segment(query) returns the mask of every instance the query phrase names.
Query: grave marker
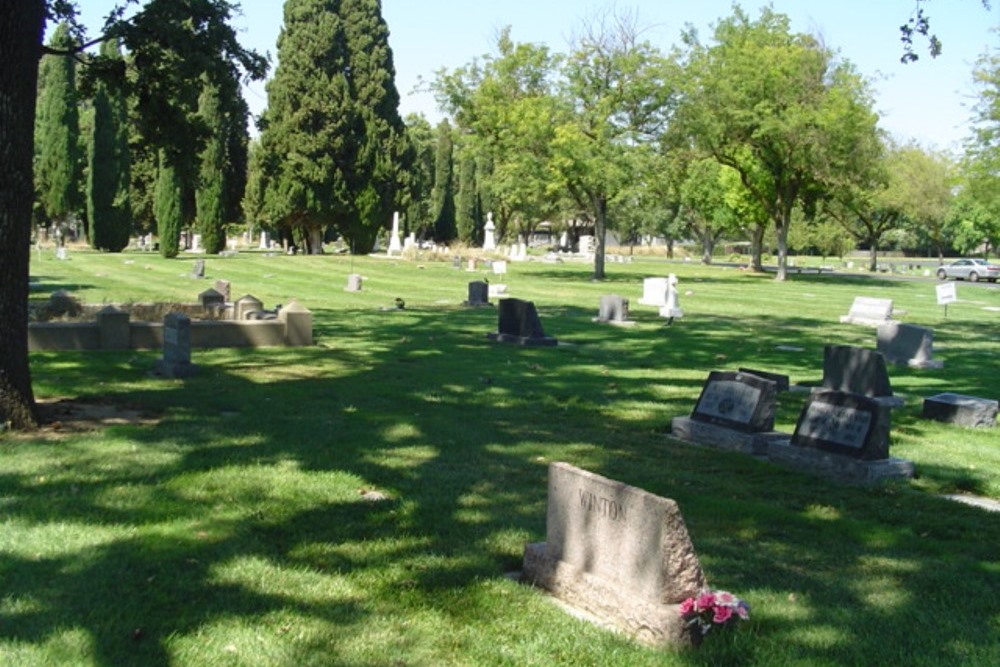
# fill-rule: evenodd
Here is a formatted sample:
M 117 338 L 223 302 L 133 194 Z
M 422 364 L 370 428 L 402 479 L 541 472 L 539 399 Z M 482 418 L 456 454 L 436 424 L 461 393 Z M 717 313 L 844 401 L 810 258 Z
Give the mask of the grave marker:
M 873 326 L 892 321 L 893 303 L 891 299 L 886 299 L 866 297 L 855 297 L 848 314 L 840 317 L 840 322 Z
M 886 367 L 884 355 L 874 350 L 849 345 L 827 345 L 824 349 L 823 389 L 851 393 L 873 398 L 888 404 L 897 406 L 902 404 L 901 400 L 894 397 Z
M 922 417 L 968 427 L 991 427 L 995 425 L 1000 403 L 996 400 L 947 392 L 925 398 L 922 407 Z
M 876 348 L 890 363 L 905 365 L 913 368 L 926 369 L 936 369 L 944 367 L 942 361 L 932 359 L 933 351 L 933 330 L 915 325 L 894 322 L 879 325 L 877 333 L 877 344 Z
M 506 298 L 499 301 L 498 316 L 498 332 L 486 334 L 490 340 L 507 343 L 514 343 L 527 346 L 556 346 L 559 342 L 554 338 L 546 336 L 543 329 L 533 302 L 512 298 Z
M 473 281 L 468 284 L 468 298 L 464 305 L 475 307 L 491 305 L 489 301 L 489 284 L 484 281 Z
M 196 365 L 191 363 L 191 319 L 183 313 L 169 313 L 164 317 L 163 330 L 163 358 L 157 361 L 155 370 L 158 375 L 168 378 L 183 378 L 195 375 L 198 369 Z
M 677 504 L 671 500 L 563 463 L 552 463 L 549 467 L 546 542 L 526 545 L 524 557 L 523 580 L 547 590 L 560 599 L 585 611 L 643 641 L 657 645 L 690 642 L 690 635 L 679 613 L 679 603 L 706 588 L 706 580 Z
M 629 315 L 629 300 L 617 295 L 605 295 L 600 298 L 599 309 L 599 315 L 592 321 L 623 326 L 633 326 L 635 322 L 628 319 Z

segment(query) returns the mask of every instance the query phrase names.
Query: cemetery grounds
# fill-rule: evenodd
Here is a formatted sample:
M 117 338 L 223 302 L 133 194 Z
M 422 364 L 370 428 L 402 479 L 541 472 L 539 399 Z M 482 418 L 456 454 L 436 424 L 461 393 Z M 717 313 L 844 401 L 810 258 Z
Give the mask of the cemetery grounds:
M 35 394 L 57 422 L 34 434 L 0 433 L 0 664 L 121 666 L 312 665 L 1000 665 L 1000 515 L 942 497 L 948 493 L 1000 500 L 1000 429 L 963 428 L 920 419 L 921 398 L 943 392 L 1000 398 L 1000 288 L 958 284 L 959 303 L 937 306 L 934 279 L 897 280 L 887 276 L 795 275 L 784 283 L 738 270 L 640 257 L 630 264 L 608 263 L 608 280 L 594 283 L 589 263 L 511 263 L 505 277 L 453 268 L 451 261 L 285 256 L 253 252 L 206 258 L 206 280 L 190 278 L 194 255 L 173 261 L 137 251 L 111 255 L 75 250 L 62 262 L 48 249 L 32 256 L 32 299 L 63 288 L 87 303 L 191 302 L 216 279 L 231 280 L 234 299 L 251 293 L 271 308 L 294 297 L 313 312 L 316 345 L 310 348 L 193 350 L 199 376 L 178 381 L 150 377 L 159 351 L 32 353 Z M 686 651 L 650 649 L 566 613 L 539 592 L 515 582 L 526 543 L 544 540 L 547 465 L 560 460 L 677 501 L 711 586 L 734 592 L 752 604 L 751 622 Z M 933 328 L 939 371 L 890 366 L 892 387 L 907 403 L 892 414 L 892 455 L 915 461 L 917 478 L 873 488 L 844 487 L 743 455 L 684 444 L 668 436 L 671 418 L 690 413 L 708 372 L 746 367 L 788 374 L 796 385 L 820 385 L 824 344 L 875 346 L 874 328 L 838 323 L 857 295 L 893 299 L 900 321 Z M 546 334 L 560 339 L 560 347 L 535 349 L 486 341 L 496 326 L 495 308 L 463 308 L 469 280 L 506 282 L 511 296 L 535 301 Z M 684 317 L 667 326 L 653 308 L 637 305 L 644 277 L 677 273 Z M 625 329 L 591 322 L 603 294 L 629 297 L 636 326 Z M 806 394 L 780 394 L 776 428 L 791 434 Z M 364 276 L 360 293 L 343 290 L 351 273 Z

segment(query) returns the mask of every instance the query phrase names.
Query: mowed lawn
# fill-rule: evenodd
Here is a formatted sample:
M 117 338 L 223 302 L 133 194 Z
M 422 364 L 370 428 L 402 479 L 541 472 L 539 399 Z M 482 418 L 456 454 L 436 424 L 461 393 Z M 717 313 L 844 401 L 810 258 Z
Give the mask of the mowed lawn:
M 150 376 L 158 351 L 32 353 L 34 385 L 40 400 L 67 398 L 119 408 L 139 417 L 89 430 L 50 428 L 34 435 L 0 434 L 0 665 L 190 666 L 645 665 L 1000 665 L 1000 515 L 946 499 L 944 493 L 1000 499 L 1000 429 L 968 429 L 920 419 L 922 397 L 945 391 L 1000 398 L 1000 288 L 958 283 L 958 304 L 937 306 L 934 279 L 846 275 L 796 275 L 784 283 L 729 267 L 644 258 L 608 265 L 608 280 L 593 283 L 588 263 L 512 263 L 503 277 L 454 269 L 451 260 L 287 256 L 250 253 L 206 258 L 206 280 L 191 279 L 194 255 L 171 261 L 136 251 L 113 256 L 73 249 L 65 262 L 48 250 L 32 255 L 32 299 L 64 288 L 88 303 L 193 301 L 217 279 L 231 280 L 233 297 L 254 294 L 269 308 L 296 298 L 314 313 L 313 348 L 194 350 L 198 377 L 167 381 Z M 561 460 L 677 501 L 711 586 L 732 591 L 752 604 L 751 622 L 689 650 L 654 650 L 570 616 L 539 592 L 514 581 L 526 542 L 544 541 L 547 464 Z M 900 321 L 933 328 L 940 371 L 890 367 L 892 386 L 907 402 L 893 413 L 892 454 L 915 461 L 917 478 L 870 489 L 842 486 L 735 453 L 688 445 L 670 438 L 670 419 L 690 412 L 708 372 L 746 367 L 788 374 L 797 385 L 820 385 L 824 344 L 875 346 L 875 329 L 839 323 L 855 296 L 892 298 Z M 554 349 L 492 344 L 496 309 L 462 307 L 469 280 L 506 282 L 510 295 L 535 301 L 546 333 L 563 343 Z M 643 277 L 677 273 L 684 317 L 667 326 L 653 308 L 639 305 Z M 591 322 L 605 293 L 630 298 L 635 327 L 619 328 Z M 791 433 L 806 394 L 780 394 L 777 429 Z M 351 272 L 364 276 L 362 292 L 344 291 Z

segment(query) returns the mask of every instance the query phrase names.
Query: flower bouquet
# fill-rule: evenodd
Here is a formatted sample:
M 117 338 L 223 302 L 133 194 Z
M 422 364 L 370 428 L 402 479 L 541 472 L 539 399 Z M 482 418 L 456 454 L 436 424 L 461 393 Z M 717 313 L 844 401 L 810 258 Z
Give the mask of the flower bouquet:
M 679 612 L 689 628 L 693 644 L 699 644 L 702 638 L 714 627 L 724 628 L 734 626 L 741 620 L 748 620 L 750 607 L 747 602 L 726 591 L 714 591 L 706 590 L 693 597 L 689 597 L 680 604 Z

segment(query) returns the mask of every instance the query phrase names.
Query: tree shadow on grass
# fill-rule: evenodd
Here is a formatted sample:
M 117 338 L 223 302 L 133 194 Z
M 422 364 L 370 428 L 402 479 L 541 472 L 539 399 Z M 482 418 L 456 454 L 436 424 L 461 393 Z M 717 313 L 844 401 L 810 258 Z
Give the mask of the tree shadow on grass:
M 282 653 L 271 664 L 318 664 L 341 644 L 388 626 L 384 614 L 437 610 L 462 622 L 489 623 L 465 612 L 461 594 L 476 580 L 496 578 L 519 565 L 522 545 L 544 537 L 546 464 L 560 459 L 679 501 L 712 583 L 758 600 L 748 644 L 707 646 L 697 654 L 672 657 L 678 663 L 768 664 L 776 658 L 854 665 L 888 652 L 912 663 L 948 664 L 997 651 L 996 632 L 978 622 L 993 613 L 992 577 L 1000 528 L 970 509 L 942 512 L 940 501 L 897 487 L 867 490 L 840 487 L 738 455 L 685 445 L 661 435 L 671 416 L 688 413 L 709 370 L 744 365 L 809 368 L 809 363 L 776 348 L 781 335 L 761 333 L 746 347 L 748 321 L 719 317 L 667 330 L 650 321 L 626 331 L 589 323 L 591 309 L 557 308 L 542 324 L 570 345 L 546 349 L 493 344 L 484 335 L 495 328 L 496 312 L 429 308 L 395 313 L 316 311 L 319 344 L 312 348 L 194 352 L 202 373 L 186 381 L 137 382 L 156 354 L 102 354 L 102 388 L 95 388 L 93 367 L 85 363 L 60 369 L 63 384 L 165 414 L 155 426 L 110 428 L 106 435 L 50 446 L 45 463 L 10 467 L 0 477 L 4 514 L 26 541 L 48 530 L 56 536 L 41 556 L 7 546 L 0 559 L 5 588 L 0 639 L 39 646 L 69 627 L 85 631 L 98 665 L 177 665 L 179 644 L 229 636 L 212 628 L 248 626 L 279 637 L 288 621 L 320 626 L 322 638 L 297 647 L 278 639 Z M 783 324 L 807 351 L 821 350 L 825 338 L 817 323 L 806 318 Z M 97 537 L 77 548 L 59 545 L 60 526 L 89 526 Z M 526 628 L 490 642 L 526 642 L 539 629 Z M 6 457 L 30 457 L 31 442 L 6 453 Z M 520 614 L 498 600 L 494 615 Z M 442 641 L 431 633 L 417 640 L 432 646 Z M 582 648 L 577 663 L 599 659 Z

